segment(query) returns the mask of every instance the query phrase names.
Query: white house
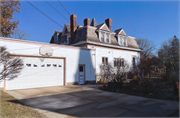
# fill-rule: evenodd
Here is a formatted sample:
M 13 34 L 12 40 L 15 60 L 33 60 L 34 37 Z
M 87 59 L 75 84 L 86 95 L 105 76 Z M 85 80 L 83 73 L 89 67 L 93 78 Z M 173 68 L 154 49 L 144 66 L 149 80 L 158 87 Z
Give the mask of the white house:
M 105 63 L 103 64 L 114 62 L 116 58 L 122 58 L 122 63 L 124 59 L 131 65 L 140 63 L 140 49 L 134 37 L 127 36 L 124 30 L 122 29 L 117 30 L 114 32 L 111 31 L 111 24 L 112 20 L 108 19 L 102 24 L 98 25 L 94 18 L 93 19 L 90 26 L 90 21 L 87 17 L 84 21 L 84 26 L 77 26 L 76 15 L 72 14 L 71 17 L 71 24 L 69 25 L 65 24 L 62 32 L 56 30 L 52 38 L 50 44 L 30 41 L 7 38 L 0 37 L 0 46 L 6 46 L 11 55 L 17 56 L 22 58 L 24 64 L 24 68 L 18 77 L 10 81 L 6 80 L 0 83 L 0 87 L 4 87 L 4 90 L 11 90 L 32 88 L 54 86 L 63 86 L 75 84 L 83 84 L 87 81 L 96 81 L 100 72 L 99 64 Z

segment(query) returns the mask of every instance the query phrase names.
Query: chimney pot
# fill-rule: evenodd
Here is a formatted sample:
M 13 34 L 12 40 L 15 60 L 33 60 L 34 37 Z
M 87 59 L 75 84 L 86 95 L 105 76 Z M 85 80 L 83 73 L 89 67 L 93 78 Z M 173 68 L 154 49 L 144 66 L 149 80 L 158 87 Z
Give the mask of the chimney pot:
M 112 27 L 111 22 L 112 24 L 112 19 L 109 18 L 105 20 L 105 22 L 112 33 Z

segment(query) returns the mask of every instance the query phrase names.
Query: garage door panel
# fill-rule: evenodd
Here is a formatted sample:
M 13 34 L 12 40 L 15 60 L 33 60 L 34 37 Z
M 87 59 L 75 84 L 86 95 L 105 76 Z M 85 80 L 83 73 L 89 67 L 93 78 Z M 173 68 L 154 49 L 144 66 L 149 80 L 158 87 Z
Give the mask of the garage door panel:
M 63 67 L 64 65 L 64 61 L 63 59 L 47 58 L 28 57 L 27 57 L 21 57 L 22 60 L 23 58 L 24 63 L 24 67 L 19 76 L 13 80 L 9 81 L 6 82 L 6 90 L 24 89 L 29 88 L 45 87 L 52 86 L 59 86 L 64 84 L 64 71 Z M 61 67 L 58 66 L 61 65 Z

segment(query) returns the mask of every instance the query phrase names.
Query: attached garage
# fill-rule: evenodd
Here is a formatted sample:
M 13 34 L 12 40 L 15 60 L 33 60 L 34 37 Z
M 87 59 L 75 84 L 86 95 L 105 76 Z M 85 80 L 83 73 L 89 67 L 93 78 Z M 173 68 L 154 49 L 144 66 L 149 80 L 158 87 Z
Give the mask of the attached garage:
M 60 86 L 64 86 L 78 84 L 83 84 L 87 81 L 94 81 L 96 80 L 95 71 L 96 57 L 95 53 L 95 49 L 88 49 L 84 48 L 65 45 L 53 44 L 44 43 L 24 40 L 22 40 L 7 38 L 0 37 L 0 46 L 5 46 L 9 52 L 10 55 L 20 57 L 23 61 L 23 67 L 24 67 L 21 71 L 18 77 L 14 78 L 13 80 L 9 80 L 8 76 L 3 78 L 5 80 L 0 82 L 0 88 L 2 88 L 5 90 L 10 90 L 25 89 L 43 87 Z
M 56 57 L 56 58 L 49 57 L 36 56 L 38 57 L 28 56 L 19 56 L 23 61 L 23 65 L 24 67 L 19 76 L 13 80 L 7 81 L 6 79 L 6 90 L 26 89 L 29 88 L 45 87 L 56 86 L 63 86 L 65 82 L 65 63 L 65 59 Z

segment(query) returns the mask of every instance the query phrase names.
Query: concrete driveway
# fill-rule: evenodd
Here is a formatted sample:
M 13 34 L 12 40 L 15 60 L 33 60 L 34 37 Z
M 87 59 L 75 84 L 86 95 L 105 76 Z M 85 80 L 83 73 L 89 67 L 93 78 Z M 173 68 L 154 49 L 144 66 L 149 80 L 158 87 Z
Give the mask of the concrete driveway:
M 164 117 L 172 115 L 175 112 L 179 111 L 179 103 L 176 101 L 162 100 L 152 99 L 135 96 L 123 94 L 119 93 L 109 92 L 98 90 L 96 85 L 75 85 L 77 86 L 55 87 L 42 88 L 10 91 L 5 91 L 9 94 L 20 100 L 24 104 L 35 109 L 44 114 L 48 117 L 76 117 Z M 11 102 L 16 102 L 15 100 Z

